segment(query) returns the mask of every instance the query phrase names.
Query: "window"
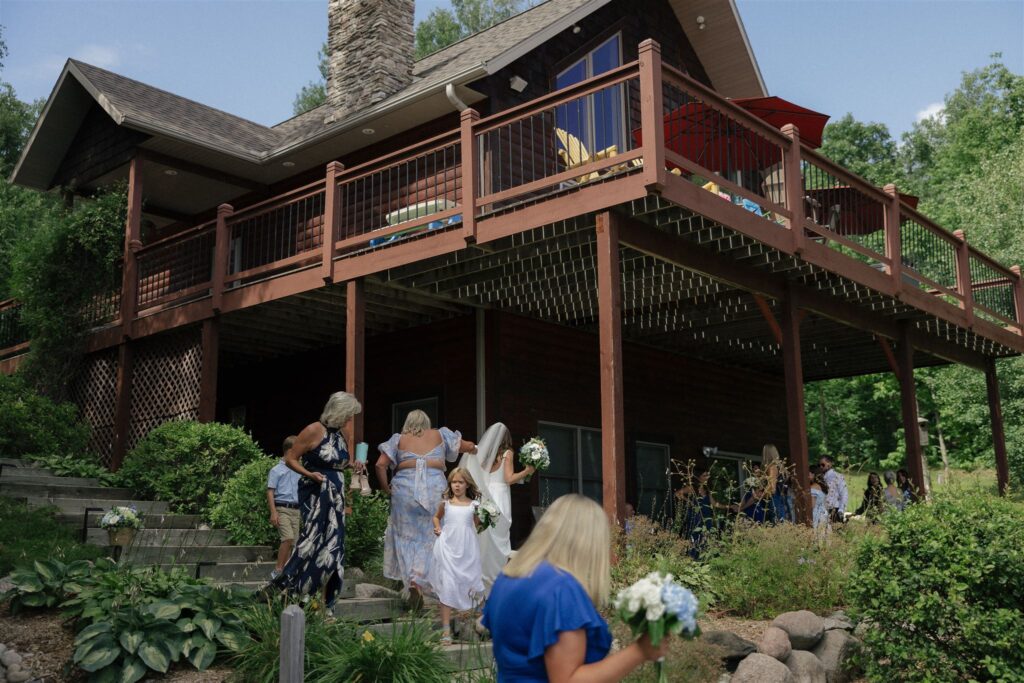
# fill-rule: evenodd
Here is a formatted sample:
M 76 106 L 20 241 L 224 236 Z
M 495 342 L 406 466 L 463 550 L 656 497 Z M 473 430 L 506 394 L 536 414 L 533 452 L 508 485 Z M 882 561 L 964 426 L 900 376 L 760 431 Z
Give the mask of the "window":
M 581 493 L 600 503 L 602 499 L 601 432 L 597 430 L 574 426 L 549 423 L 538 423 L 539 436 L 546 442 L 551 459 L 551 466 L 541 476 L 541 490 L 542 504 L 547 505 L 561 495 L 574 492 Z
M 742 483 L 750 474 L 754 465 L 760 464 L 760 456 L 733 453 L 725 454 L 719 452 L 708 459 L 708 469 L 710 474 L 709 487 L 716 500 L 723 503 L 738 502 L 742 497 L 743 492 Z
M 431 397 L 401 402 L 392 404 L 392 416 L 391 420 L 393 433 L 400 433 L 408 413 L 413 410 L 418 409 L 426 413 L 430 420 L 433 427 L 437 428 L 439 425 L 438 402 L 438 397 Z
M 669 490 L 669 479 L 668 475 L 670 456 L 669 446 L 665 444 L 637 441 L 635 448 L 635 455 L 637 486 L 636 512 L 657 520 L 663 519 L 668 511 L 666 507 Z
M 595 94 L 559 106 L 556 110 L 556 127 L 574 136 L 581 142 L 587 156 L 615 147 L 618 154 L 627 151 L 627 133 L 625 129 L 624 92 L 620 85 L 603 89 Z M 613 69 L 621 65 L 621 34 L 617 33 L 557 75 L 555 81 L 555 89 L 562 89 Z M 571 161 L 569 166 L 583 163 L 581 159 Z

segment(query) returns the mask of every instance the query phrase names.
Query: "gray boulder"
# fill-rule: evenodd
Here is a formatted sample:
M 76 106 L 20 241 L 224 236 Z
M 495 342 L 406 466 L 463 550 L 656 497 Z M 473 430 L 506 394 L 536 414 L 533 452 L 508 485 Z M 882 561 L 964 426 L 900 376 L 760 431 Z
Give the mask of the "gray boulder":
M 855 671 L 848 668 L 849 659 L 855 652 L 859 642 L 845 630 L 835 629 L 826 632 L 816 647 L 811 651 L 820 661 L 825 671 L 827 683 L 847 683 L 855 678 Z
M 765 654 L 755 653 L 745 658 L 739 665 L 732 677 L 731 683 L 792 683 L 793 679 L 790 670 L 782 663 L 776 659 Z
M 827 617 L 822 620 L 825 631 L 836 629 L 848 631 L 852 631 L 854 627 L 852 623 L 848 621 L 836 619 L 831 617 Z
M 354 594 L 355 598 L 359 599 L 380 598 L 400 598 L 399 592 L 379 585 L 367 583 L 359 583 L 355 585 Z
M 6 650 L 0 657 L 0 662 L 8 669 L 14 669 L 20 667 L 23 661 L 22 656 L 13 650 Z
M 784 663 L 791 672 L 793 677 L 793 683 L 827 683 L 826 672 L 821 662 L 813 653 L 802 650 L 793 650 Z
M 725 651 L 722 658 L 727 670 L 735 671 L 740 661 L 757 650 L 757 646 L 753 643 L 727 631 L 702 631 L 701 639 L 705 642 L 718 646 Z
M 31 678 L 31 672 L 18 668 L 20 669 L 8 669 L 6 673 L 6 679 L 7 683 L 24 683 Z
M 788 634 L 780 628 L 773 626 L 769 626 L 765 631 L 758 646 L 758 652 L 772 657 L 780 661 L 784 662 L 790 654 L 792 649 Z
M 782 613 L 772 621 L 772 625 L 780 628 L 788 634 L 793 649 L 802 650 L 809 650 L 817 644 L 825 631 L 823 620 L 812 612 L 805 610 Z

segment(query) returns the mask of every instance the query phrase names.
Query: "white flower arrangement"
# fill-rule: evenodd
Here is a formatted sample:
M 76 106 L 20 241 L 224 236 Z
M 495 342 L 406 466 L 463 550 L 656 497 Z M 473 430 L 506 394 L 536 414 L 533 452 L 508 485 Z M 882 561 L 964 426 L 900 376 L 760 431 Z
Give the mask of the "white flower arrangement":
M 477 529 L 477 533 L 481 533 L 486 529 L 494 527 L 501 516 L 500 510 L 492 500 L 486 500 L 476 506 L 475 514 L 479 522 Z
M 533 437 L 522 446 L 519 452 L 519 460 L 521 464 L 534 467 L 538 471 L 545 471 L 550 465 L 550 457 L 544 441 L 538 437 Z M 523 481 L 529 481 L 530 476 L 527 476 Z
M 620 619 L 630 627 L 634 635 L 648 634 L 652 645 L 656 647 L 669 632 L 690 639 L 699 636 L 700 632 L 696 622 L 698 602 L 693 593 L 673 581 L 673 575 L 659 572 L 652 572 L 629 587 L 619 592 L 613 604 Z M 663 662 L 658 660 L 658 682 L 662 683 L 668 681 Z
M 119 529 L 124 528 L 139 529 L 143 528 L 142 517 L 134 506 L 114 506 L 104 514 L 100 521 L 100 527 L 104 529 Z

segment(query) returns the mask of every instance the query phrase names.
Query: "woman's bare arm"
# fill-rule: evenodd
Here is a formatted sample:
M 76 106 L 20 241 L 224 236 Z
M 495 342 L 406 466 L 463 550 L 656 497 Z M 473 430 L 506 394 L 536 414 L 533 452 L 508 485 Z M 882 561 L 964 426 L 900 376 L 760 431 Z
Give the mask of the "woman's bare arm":
M 391 496 L 391 488 L 388 479 L 388 471 L 391 461 L 389 457 L 383 452 L 381 452 L 375 464 L 375 470 L 380 488 L 386 495 Z
M 317 472 L 311 472 L 304 467 L 300 460 L 301 455 L 315 448 L 323 440 L 324 428 L 318 421 L 309 425 L 301 431 L 296 440 L 284 457 L 285 463 L 289 468 L 303 476 L 320 483 L 324 482 L 324 474 Z
M 659 648 L 651 647 L 646 635 L 619 651 L 611 654 L 600 661 L 584 665 L 586 646 L 586 631 L 580 630 L 560 632 L 558 641 L 547 648 L 544 655 L 545 665 L 550 683 L 610 683 L 620 681 L 627 675 L 646 661 L 656 659 L 667 651 L 668 638 L 664 638 Z
M 433 517 L 433 521 L 434 533 L 438 537 L 441 533 L 441 519 L 444 517 L 445 507 L 444 501 L 439 506 Z
M 531 465 L 527 465 L 524 470 L 517 473 L 514 472 L 514 459 L 512 450 L 507 450 L 505 453 L 503 468 L 504 466 L 504 478 L 506 483 L 510 485 L 515 484 L 521 481 L 534 473 L 537 469 Z

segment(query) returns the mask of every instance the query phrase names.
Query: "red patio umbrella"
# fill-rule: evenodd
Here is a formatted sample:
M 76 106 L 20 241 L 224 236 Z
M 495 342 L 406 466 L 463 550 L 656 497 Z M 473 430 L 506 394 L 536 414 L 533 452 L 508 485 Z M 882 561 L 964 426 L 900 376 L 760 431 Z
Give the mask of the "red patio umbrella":
M 792 124 L 798 128 L 801 141 L 813 148 L 821 147 L 823 130 L 830 116 L 811 110 L 776 96 L 766 97 L 740 98 L 730 101 L 741 107 L 775 127 L 780 129 L 787 124 Z
M 856 236 L 870 234 L 884 228 L 884 205 L 849 186 L 837 186 L 823 188 L 807 189 L 804 194 L 810 201 L 809 213 L 816 214 L 815 222 L 824 226 L 830 226 L 837 234 L 845 236 Z M 919 200 L 917 196 L 899 193 L 899 200 L 916 209 Z

